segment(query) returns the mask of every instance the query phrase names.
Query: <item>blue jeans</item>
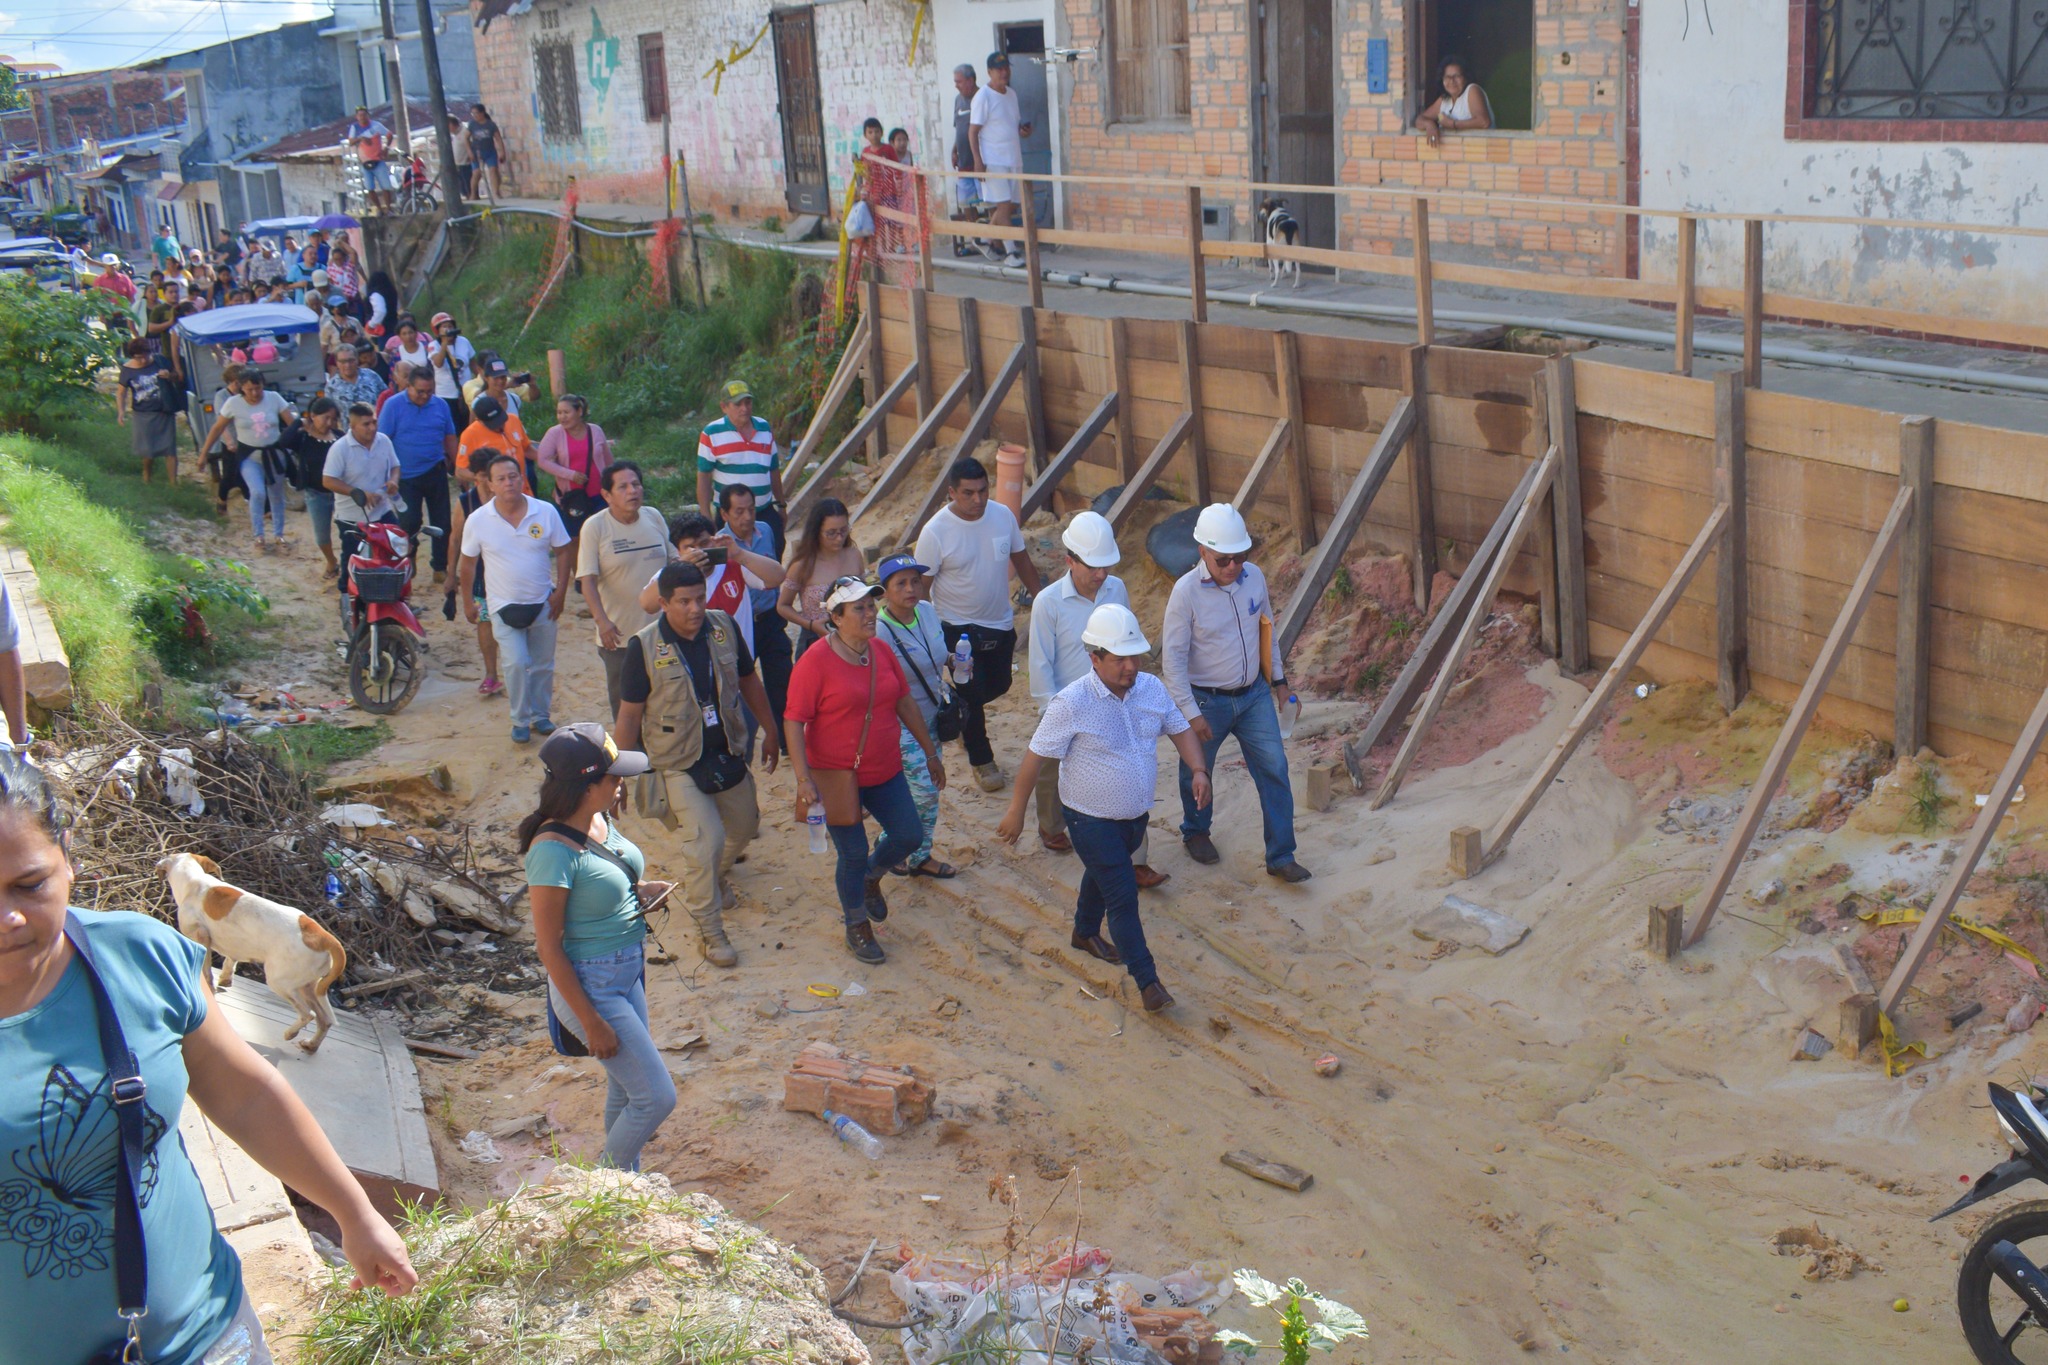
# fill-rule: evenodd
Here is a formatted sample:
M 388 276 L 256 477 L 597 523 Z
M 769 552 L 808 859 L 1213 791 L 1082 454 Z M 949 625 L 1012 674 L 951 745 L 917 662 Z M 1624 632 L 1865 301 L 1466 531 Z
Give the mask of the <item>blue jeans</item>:
M 266 477 L 261 453 L 244 456 L 240 463 L 240 473 L 247 492 L 252 532 L 259 539 L 264 533 L 264 513 L 267 506 L 273 522 L 272 536 L 282 538 L 285 527 L 285 481 L 282 476 L 272 479 Z
M 651 1035 L 645 989 L 642 945 L 637 943 L 613 953 L 572 963 L 576 976 L 596 1012 L 617 1035 L 620 1049 L 610 1058 L 600 1060 L 608 1078 L 605 1124 L 604 1163 L 618 1169 L 638 1171 L 641 1150 L 677 1104 L 674 1081 Z M 564 1028 L 582 1040 L 582 1026 L 551 982 L 548 990 L 557 1016 Z
M 551 718 L 558 622 L 548 616 L 545 604 L 531 625 L 524 629 L 514 629 L 497 614 L 508 604 L 492 603 L 492 630 L 501 652 L 500 672 L 505 684 L 512 726 L 520 726 Z
M 1262 811 L 1266 862 L 1270 867 L 1293 860 L 1296 848 L 1292 795 L 1276 710 L 1269 685 L 1261 678 L 1242 696 L 1231 697 L 1197 686 L 1191 689 L 1200 712 L 1212 730 L 1212 737 L 1201 749 L 1214 779 L 1216 756 L 1225 738 L 1234 734 L 1254 782 Z M 1210 831 L 1215 805 L 1199 810 L 1195 803 L 1191 771 L 1184 762 L 1179 765 L 1179 787 L 1183 811 L 1182 839 Z
M 307 489 L 303 491 L 306 502 L 306 508 L 313 530 L 316 545 L 324 549 L 333 545 L 332 524 L 335 494 L 323 489 Z
M 859 788 L 860 805 L 879 822 L 884 836 L 870 852 L 865 822 L 827 826 L 838 855 L 835 883 L 847 926 L 866 922 L 864 903 L 866 882 L 880 878 L 887 869 L 904 860 L 918 844 L 923 830 L 907 780 L 901 772 L 884 782 Z
M 1074 920 L 1074 934 L 1086 938 L 1100 934 L 1106 917 L 1110 938 L 1140 990 L 1157 982 L 1158 977 L 1141 922 L 1132 854 L 1144 840 L 1148 822 L 1145 815 L 1128 819 L 1105 819 L 1063 807 L 1067 833 L 1084 868 L 1077 898 Z

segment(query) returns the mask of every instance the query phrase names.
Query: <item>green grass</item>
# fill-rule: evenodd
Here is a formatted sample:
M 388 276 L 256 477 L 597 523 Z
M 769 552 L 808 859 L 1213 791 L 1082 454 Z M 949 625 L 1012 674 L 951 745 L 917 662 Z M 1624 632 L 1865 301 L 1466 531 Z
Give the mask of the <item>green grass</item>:
M 115 423 L 111 398 L 80 395 L 57 404 L 43 416 L 42 429 L 36 436 L 0 436 L 0 448 L 31 466 L 60 474 L 76 483 L 95 504 L 124 514 L 138 525 L 165 511 L 198 517 L 210 517 L 213 503 L 207 492 L 194 483 L 166 484 L 159 469 L 157 482 L 145 485 L 139 479 L 139 464 L 131 453 L 129 429 Z M 189 465 L 192 455 L 184 449 L 180 461 Z
M 521 341 L 514 345 L 550 261 L 553 234 L 501 228 L 455 274 L 436 279 L 412 309 L 421 319 L 443 309 L 456 316 L 475 345 L 503 353 L 515 372 L 530 369 L 543 393 L 525 426 L 536 441 L 553 420 L 553 394 L 546 392 L 548 349 L 567 352 L 569 390 L 589 399 L 591 420 L 602 426 L 621 456 L 643 465 L 649 502 L 672 514 L 695 500 L 694 453 L 698 428 L 718 416 L 715 391 L 726 378 L 745 378 L 756 394 L 756 414 L 770 421 L 787 450 L 799 439 L 838 357 L 838 351 L 821 351 L 809 324 L 799 319 L 793 304 L 800 268 L 793 258 L 774 252 L 707 243 L 717 262 L 707 273 L 721 278 L 707 308 L 675 307 L 654 297 L 643 256 L 625 268 L 573 270 L 558 286 Z M 834 425 L 841 432 L 852 424 L 855 405 L 847 404 Z
M 392 735 L 388 723 L 380 720 L 367 727 L 340 727 L 317 723 L 277 729 L 256 742 L 272 746 L 283 753 L 292 769 L 305 777 L 310 785 L 317 786 L 333 766 L 363 757 L 381 746 Z

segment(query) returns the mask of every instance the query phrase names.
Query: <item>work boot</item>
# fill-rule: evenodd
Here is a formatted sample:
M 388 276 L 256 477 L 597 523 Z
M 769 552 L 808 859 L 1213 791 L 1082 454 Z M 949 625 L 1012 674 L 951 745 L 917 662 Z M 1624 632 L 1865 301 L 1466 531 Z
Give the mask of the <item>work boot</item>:
M 729 968 L 738 966 L 738 955 L 723 927 L 721 911 L 714 911 L 696 918 L 697 927 L 700 935 L 700 950 L 704 960 L 716 967 Z
M 1162 984 L 1156 981 L 1142 988 L 1141 999 L 1144 1009 L 1148 1012 L 1157 1013 L 1174 1005 L 1174 999 Z
M 1220 862 L 1220 854 L 1206 832 L 1187 836 L 1184 840 L 1184 846 L 1189 856 L 1199 863 L 1205 865 L 1214 865 Z
M 869 920 L 876 923 L 884 922 L 888 918 L 889 908 L 883 895 L 881 879 L 876 878 L 865 881 L 864 902 L 863 907 Z
M 876 939 L 871 925 L 864 922 L 846 926 L 845 935 L 848 950 L 860 961 L 869 965 L 879 964 L 885 961 L 885 953 Z
M 1145 864 L 1136 864 L 1133 869 L 1137 886 L 1141 889 L 1150 889 L 1158 887 L 1170 879 L 1171 874 L 1158 871 Z
M 984 791 L 993 793 L 1003 790 L 1006 779 L 1000 767 L 993 761 L 973 767 L 978 786 Z

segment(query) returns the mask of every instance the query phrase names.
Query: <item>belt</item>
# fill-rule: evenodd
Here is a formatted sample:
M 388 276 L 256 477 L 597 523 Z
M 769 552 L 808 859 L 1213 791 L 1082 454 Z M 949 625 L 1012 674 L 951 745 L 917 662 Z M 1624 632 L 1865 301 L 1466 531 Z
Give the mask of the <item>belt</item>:
M 1258 679 L 1239 687 L 1219 687 L 1195 684 L 1191 684 L 1191 690 L 1210 693 L 1216 695 L 1233 698 L 1241 697 L 1249 693 L 1257 684 Z

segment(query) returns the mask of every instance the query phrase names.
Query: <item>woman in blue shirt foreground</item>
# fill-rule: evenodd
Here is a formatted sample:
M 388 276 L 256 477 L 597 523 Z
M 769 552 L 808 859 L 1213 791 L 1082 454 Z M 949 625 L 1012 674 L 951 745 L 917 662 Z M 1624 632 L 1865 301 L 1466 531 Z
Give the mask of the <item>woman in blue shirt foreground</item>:
M 0 754 L 0 1359 L 68 1365 L 119 1359 L 129 1326 L 118 1313 L 116 1207 L 125 1205 L 120 1134 L 93 985 L 68 933 L 82 934 L 143 1081 L 141 1175 L 137 1191 L 148 1311 L 135 1322 L 137 1358 L 153 1365 L 266 1365 L 271 1360 L 242 1286 L 239 1259 L 217 1230 L 198 1176 L 176 1132 L 188 1095 L 213 1124 L 280 1180 L 336 1217 L 355 1282 L 402 1296 L 417 1282 L 402 1242 L 376 1211 L 295 1093 L 212 1006 L 204 950 L 166 924 L 140 913 L 72 911 L 65 816 L 42 773 L 14 754 Z

